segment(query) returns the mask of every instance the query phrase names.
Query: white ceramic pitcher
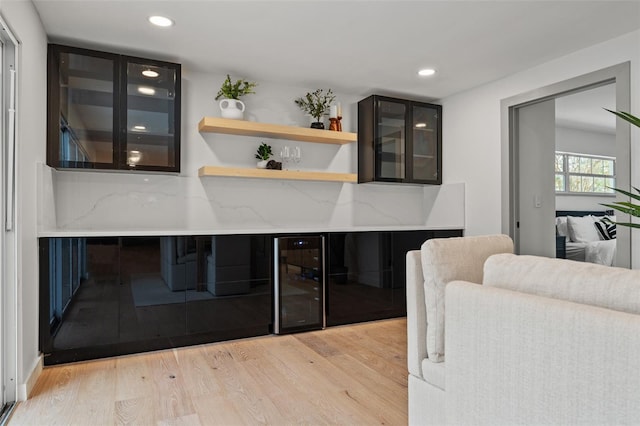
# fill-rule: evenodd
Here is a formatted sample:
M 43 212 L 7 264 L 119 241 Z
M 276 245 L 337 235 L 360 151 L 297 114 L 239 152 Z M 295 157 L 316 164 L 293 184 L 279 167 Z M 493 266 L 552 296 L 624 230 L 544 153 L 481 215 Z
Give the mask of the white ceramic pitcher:
M 236 119 L 243 120 L 243 113 L 245 110 L 245 106 L 243 102 L 239 100 L 233 99 L 224 99 L 220 101 L 219 105 L 221 109 L 221 114 L 223 118 Z

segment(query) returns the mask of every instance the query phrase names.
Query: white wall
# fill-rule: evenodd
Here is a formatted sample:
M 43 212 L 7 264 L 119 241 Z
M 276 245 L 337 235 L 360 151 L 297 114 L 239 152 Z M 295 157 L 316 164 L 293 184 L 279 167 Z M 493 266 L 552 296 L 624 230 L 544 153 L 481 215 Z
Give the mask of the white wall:
M 443 179 L 444 183 L 457 182 L 466 182 L 466 234 L 473 235 L 501 232 L 501 117 L 500 104 L 501 100 L 627 61 L 631 61 L 631 111 L 637 114 L 640 107 L 640 91 L 638 85 L 640 81 L 640 31 L 636 31 L 499 80 L 443 99 Z M 640 130 L 633 128 L 631 141 L 632 171 L 631 181 L 634 186 L 640 186 Z M 640 249 L 633 252 L 633 264 L 635 268 L 640 268 Z M 640 233 L 634 232 L 633 247 L 640 248 Z
M 205 165 L 254 168 L 256 164 L 255 151 L 261 142 L 268 142 L 277 154 L 284 145 L 302 147 L 302 162 L 288 167 L 309 170 L 352 173 L 357 172 L 357 143 L 338 145 L 299 142 L 252 137 L 198 132 L 198 122 L 205 116 L 221 116 L 218 104 L 214 98 L 225 76 L 191 72 L 183 71 L 182 100 L 182 162 L 180 175 L 89 172 L 83 171 L 54 171 L 41 165 L 42 189 L 42 205 L 55 212 L 55 219 L 40 217 L 41 234 L 97 232 L 146 232 L 179 231 L 198 233 L 256 232 L 402 228 L 460 228 L 464 226 L 464 184 L 436 186 L 333 183 L 213 177 L 198 177 L 198 169 Z M 244 118 L 252 121 L 308 127 L 311 120 L 300 111 L 293 101 L 314 88 L 259 82 L 256 93 L 243 98 L 247 108 Z M 343 131 L 357 131 L 357 96 L 339 93 L 337 99 L 343 106 Z
M 585 154 L 598 155 L 616 157 L 615 133 L 609 133 L 558 126 L 556 128 L 556 150 L 560 151 Z
M 37 240 L 37 163 L 45 161 L 46 135 L 46 48 L 47 38 L 32 3 L 27 0 L 13 0 L 0 3 L 0 12 L 20 43 L 19 51 L 17 149 L 17 188 L 18 197 L 17 230 L 19 243 L 18 264 L 18 369 L 18 397 L 23 399 L 32 383 L 26 384 L 32 378 L 31 373 L 39 366 L 38 347 L 38 274 L 37 261 L 38 257 Z
M 604 210 L 608 210 L 608 208 L 601 205 L 601 203 L 611 203 L 615 201 L 615 196 L 588 196 L 566 195 L 556 195 L 556 210 L 593 210 L 597 211 Z
M 566 152 L 616 157 L 615 134 L 590 130 L 589 131 L 575 128 L 558 126 L 556 129 L 556 150 Z M 601 210 L 606 209 L 599 203 L 609 203 L 615 201 L 615 195 L 609 196 L 556 195 L 556 210 Z

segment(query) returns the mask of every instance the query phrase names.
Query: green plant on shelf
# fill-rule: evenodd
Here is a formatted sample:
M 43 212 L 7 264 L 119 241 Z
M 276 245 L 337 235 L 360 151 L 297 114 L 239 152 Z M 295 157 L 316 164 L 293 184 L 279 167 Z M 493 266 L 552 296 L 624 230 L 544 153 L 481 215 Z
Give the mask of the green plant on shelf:
M 220 89 L 216 96 L 215 100 L 218 100 L 222 98 L 239 100 L 240 97 L 249 94 L 253 94 L 256 92 L 253 90 L 257 85 L 257 83 L 248 81 L 243 79 L 239 79 L 234 82 L 232 82 L 228 73 L 227 76 Z
M 318 89 L 313 92 L 308 93 L 303 97 L 299 98 L 294 101 L 302 110 L 316 119 L 319 122 L 322 116 L 326 115 L 331 103 L 336 99 L 331 89 L 328 89 L 326 94 L 323 89 Z
M 262 161 L 268 160 L 273 155 L 271 146 L 263 142 L 262 144 L 258 147 L 256 155 L 255 153 L 255 158 Z

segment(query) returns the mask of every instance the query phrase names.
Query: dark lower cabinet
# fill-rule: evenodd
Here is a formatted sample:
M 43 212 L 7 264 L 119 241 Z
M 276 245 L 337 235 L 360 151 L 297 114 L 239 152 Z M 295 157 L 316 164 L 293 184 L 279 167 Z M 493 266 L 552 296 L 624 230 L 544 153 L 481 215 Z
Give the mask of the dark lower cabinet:
M 462 230 L 450 230 L 448 231 L 401 231 L 330 233 L 328 239 L 327 326 L 331 326 L 404 316 L 406 312 L 406 251 L 419 249 L 426 239 L 462 236 Z
M 270 262 L 272 255 L 271 237 L 258 235 L 236 235 L 232 236 L 91 238 L 40 238 L 41 289 L 40 342 L 46 365 L 181 346 L 269 334 L 272 330 L 272 288 Z
M 47 365 L 270 334 L 274 332 L 274 235 L 224 235 L 206 236 L 43 238 L 39 240 L 40 260 L 40 347 Z M 403 316 L 406 314 L 405 285 L 405 257 L 408 250 L 417 249 L 427 239 L 462 235 L 457 231 L 416 231 L 325 233 L 310 246 L 301 248 L 292 246 L 301 238 L 286 240 L 282 270 L 288 277 L 280 295 L 289 308 L 285 317 L 277 317 L 285 333 L 323 327 L 325 313 L 327 326 Z M 297 311 L 307 314 L 298 317 Z

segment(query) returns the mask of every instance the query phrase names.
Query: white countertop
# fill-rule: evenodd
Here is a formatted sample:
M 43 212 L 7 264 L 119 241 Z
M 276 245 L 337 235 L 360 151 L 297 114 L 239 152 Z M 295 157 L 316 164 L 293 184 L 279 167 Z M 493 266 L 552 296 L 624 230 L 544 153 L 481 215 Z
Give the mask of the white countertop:
M 430 231 L 445 230 L 451 230 L 462 229 L 458 227 L 437 227 L 421 225 L 402 225 L 400 226 L 361 226 L 330 228 L 268 228 L 246 229 L 215 229 L 201 230 L 151 229 L 145 230 L 141 229 L 131 230 L 66 230 L 40 231 L 37 236 L 42 238 L 69 237 L 113 237 L 178 236 L 217 235 L 231 235 L 238 234 L 242 235 L 251 234 L 293 234 L 351 232 L 388 231 L 407 231 L 426 230 Z

